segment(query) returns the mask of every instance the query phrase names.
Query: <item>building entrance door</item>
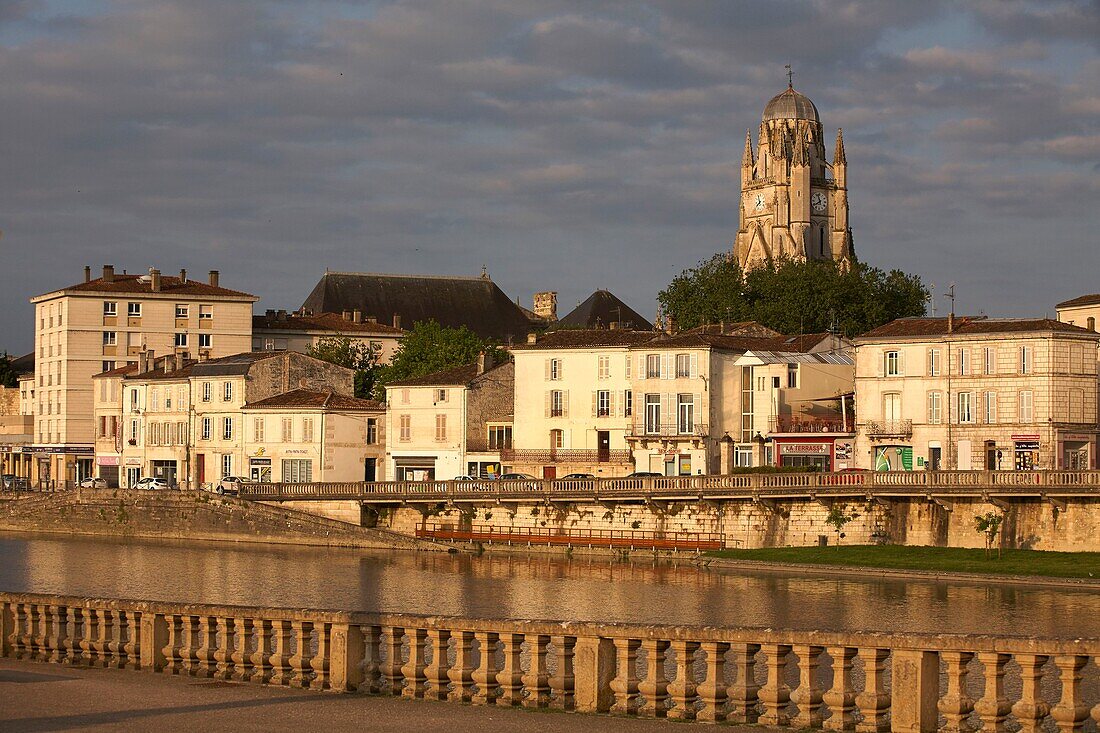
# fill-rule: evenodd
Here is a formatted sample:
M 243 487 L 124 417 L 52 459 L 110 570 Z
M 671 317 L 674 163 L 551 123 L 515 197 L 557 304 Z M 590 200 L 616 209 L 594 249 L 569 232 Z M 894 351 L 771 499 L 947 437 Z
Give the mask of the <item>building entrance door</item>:
M 937 446 L 935 447 L 929 447 L 929 469 L 933 471 L 937 471 L 941 469 L 942 454 L 942 448 Z
M 364 479 L 365 482 L 372 482 L 376 481 L 377 469 L 377 458 L 365 458 Z
M 126 469 L 127 483 L 127 487 L 133 488 L 141 478 L 141 469 L 138 467 L 130 467 Z
M 597 458 L 598 462 L 608 462 L 610 459 L 610 435 L 609 431 L 597 431 L 597 441 L 598 451 Z

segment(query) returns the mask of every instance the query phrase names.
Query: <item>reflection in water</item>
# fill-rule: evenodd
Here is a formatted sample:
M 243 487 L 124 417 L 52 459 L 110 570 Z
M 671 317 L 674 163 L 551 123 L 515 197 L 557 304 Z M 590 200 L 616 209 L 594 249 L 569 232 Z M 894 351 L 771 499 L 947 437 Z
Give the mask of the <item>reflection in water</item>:
M 880 631 L 1016 634 L 1100 638 L 1100 594 L 1091 591 L 1040 587 L 803 576 L 756 571 L 700 570 L 689 564 L 644 561 L 619 562 L 606 559 L 508 555 L 482 556 L 308 548 L 20 536 L 0 536 L 0 590 L 192 602 L 341 609 L 468 616 Z

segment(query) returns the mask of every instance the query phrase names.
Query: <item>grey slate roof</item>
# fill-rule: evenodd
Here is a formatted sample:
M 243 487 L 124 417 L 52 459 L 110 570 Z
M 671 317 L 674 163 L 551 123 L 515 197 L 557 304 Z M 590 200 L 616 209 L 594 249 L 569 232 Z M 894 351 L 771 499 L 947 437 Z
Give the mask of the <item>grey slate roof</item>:
M 607 328 L 611 322 L 619 322 L 622 328 L 643 331 L 653 330 L 652 324 L 609 291 L 601 289 L 596 291 L 587 299 L 568 314 L 558 321 L 558 325 L 591 329 L 603 327 Z
M 257 362 L 265 359 L 283 356 L 285 352 L 279 351 L 255 351 L 246 352 L 200 362 L 191 366 L 191 375 L 196 376 L 220 376 L 247 375 L 251 366 Z
M 365 317 L 375 317 L 381 322 L 392 323 L 394 314 L 399 315 L 402 328 L 412 328 L 416 322 L 434 320 L 443 326 L 455 328 L 464 326 L 481 337 L 506 342 L 509 338 L 520 342 L 534 325 L 519 307 L 488 277 L 462 277 L 326 272 L 302 305 L 311 313 L 338 313 L 359 309 Z

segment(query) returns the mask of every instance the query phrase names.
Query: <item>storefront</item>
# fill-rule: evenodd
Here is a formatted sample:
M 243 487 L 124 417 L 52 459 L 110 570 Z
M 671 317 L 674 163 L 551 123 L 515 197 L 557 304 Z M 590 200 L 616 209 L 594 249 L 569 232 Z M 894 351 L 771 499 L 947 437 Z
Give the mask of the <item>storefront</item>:
M 436 467 L 436 457 L 398 457 L 394 459 L 395 481 L 435 481 Z
M 897 445 L 888 445 L 886 446 L 876 446 L 875 451 L 875 470 L 880 472 L 893 471 L 913 471 L 913 446 Z
M 502 474 L 502 467 L 500 461 L 467 461 L 467 475 L 475 478 L 488 479 L 498 479 Z
M 249 457 L 249 480 L 256 483 L 270 483 L 272 480 L 272 459 L 268 457 Z
M 1040 451 L 1040 435 L 1013 435 L 1014 468 L 1018 471 L 1027 470 L 1035 470 L 1039 467 Z
M 95 457 L 98 468 L 98 476 L 106 482 L 109 488 L 118 488 L 120 484 L 120 468 L 121 458 L 117 455 L 99 455 Z
M 1061 468 L 1069 470 L 1089 470 L 1095 467 L 1092 457 L 1095 450 L 1095 436 L 1087 434 L 1064 434 L 1059 436 L 1061 460 Z
M 829 472 L 834 470 L 834 441 L 787 440 L 775 438 L 778 451 L 778 467 L 798 467 L 809 468 L 822 472 Z
M 649 458 L 649 471 L 670 477 L 681 476 L 689 476 L 693 474 L 693 458 L 690 452 L 682 452 L 673 450 L 661 453 L 652 453 Z M 701 459 L 698 468 L 702 469 Z
M 154 460 L 150 462 L 151 476 L 155 478 L 160 478 L 165 480 L 169 486 L 177 486 L 178 465 L 176 460 Z

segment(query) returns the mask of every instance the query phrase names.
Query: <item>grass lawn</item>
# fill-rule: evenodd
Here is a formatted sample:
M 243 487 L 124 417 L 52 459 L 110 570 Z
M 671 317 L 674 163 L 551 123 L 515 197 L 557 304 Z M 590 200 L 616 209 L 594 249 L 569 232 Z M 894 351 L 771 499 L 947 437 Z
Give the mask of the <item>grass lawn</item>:
M 1010 575 L 1100 579 L 1100 553 L 1079 553 L 1024 550 L 1003 550 L 999 559 L 995 550 L 988 559 L 984 549 L 890 546 L 839 546 L 821 547 L 813 546 L 711 551 L 708 556 L 738 560 L 866 567 L 944 572 L 982 573 Z

